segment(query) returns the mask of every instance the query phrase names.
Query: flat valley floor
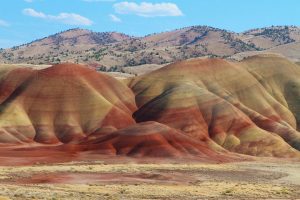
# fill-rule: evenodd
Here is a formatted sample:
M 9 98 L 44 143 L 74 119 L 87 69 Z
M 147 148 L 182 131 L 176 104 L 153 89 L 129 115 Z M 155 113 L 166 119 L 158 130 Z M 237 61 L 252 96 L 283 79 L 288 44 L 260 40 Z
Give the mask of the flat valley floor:
M 190 162 L 180 162 L 169 160 L 168 161 L 142 162 L 132 159 L 125 159 L 124 162 L 105 160 L 101 161 L 76 162 L 49 164 L 38 163 L 28 166 L 0 166 L 0 199 L 69 199 L 176 199 L 292 199 L 300 199 L 300 162 L 287 161 L 287 160 L 258 161 L 218 164 L 209 164 Z

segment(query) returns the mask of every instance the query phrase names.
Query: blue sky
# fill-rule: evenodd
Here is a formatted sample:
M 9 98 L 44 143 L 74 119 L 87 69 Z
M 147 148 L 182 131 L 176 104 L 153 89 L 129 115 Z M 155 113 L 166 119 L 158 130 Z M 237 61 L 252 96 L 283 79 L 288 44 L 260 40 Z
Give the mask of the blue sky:
M 253 28 L 275 25 L 293 25 L 300 26 L 300 0 L 145 0 L 141 1 L 137 0 L 130 0 L 126 1 L 118 0 L 1 0 L 0 15 L 0 48 L 5 48 L 21 44 L 65 30 L 78 27 L 100 32 L 105 31 L 117 31 L 132 35 L 140 36 L 156 32 L 160 32 L 193 25 L 206 25 L 230 30 L 240 32 Z

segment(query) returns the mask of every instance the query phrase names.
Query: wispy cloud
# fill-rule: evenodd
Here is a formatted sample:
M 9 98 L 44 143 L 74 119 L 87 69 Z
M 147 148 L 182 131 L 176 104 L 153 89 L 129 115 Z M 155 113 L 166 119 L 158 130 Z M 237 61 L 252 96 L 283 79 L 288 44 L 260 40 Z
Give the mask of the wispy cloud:
M 33 17 L 43 18 L 47 18 L 47 17 L 43 12 L 39 12 L 35 10 L 30 8 L 27 8 L 23 10 L 23 14 Z
M 156 17 L 161 16 L 159 17 L 168 16 L 182 16 L 183 14 L 176 4 L 172 3 L 153 3 L 143 2 L 139 4 L 138 4 L 134 2 L 121 2 L 119 3 L 115 3 L 113 7 L 114 7 L 116 13 L 121 14 L 132 14 L 144 17 Z
M 41 0 L 23 0 L 28 3 L 32 3 L 36 1 L 43 1 Z
M 23 10 L 23 14 L 29 16 L 43 19 L 55 21 L 70 25 L 83 25 L 88 26 L 93 24 L 93 22 L 89 19 L 78 14 L 72 13 L 61 13 L 57 15 L 49 15 L 42 12 L 37 11 L 31 8 L 27 8 Z
M 1 20 L 0 18 L 0 28 L 1 26 L 5 27 L 9 26 L 9 23 L 4 20 Z
M 111 20 L 111 21 L 116 22 L 122 22 L 122 20 L 118 17 L 116 15 L 110 14 L 109 16 Z

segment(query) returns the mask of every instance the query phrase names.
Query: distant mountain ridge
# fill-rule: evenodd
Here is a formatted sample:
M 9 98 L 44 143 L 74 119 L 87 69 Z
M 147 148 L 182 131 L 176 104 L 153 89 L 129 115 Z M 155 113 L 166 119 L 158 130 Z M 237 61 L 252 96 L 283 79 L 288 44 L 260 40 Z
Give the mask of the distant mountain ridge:
M 157 64 L 159 65 L 185 59 L 200 57 L 219 57 L 238 60 L 245 57 L 262 52 L 270 52 L 282 54 L 288 58 L 298 61 L 300 60 L 300 56 L 296 53 L 300 51 L 300 28 L 295 26 L 275 26 L 263 28 L 253 29 L 240 33 L 225 30 L 207 26 L 191 26 L 167 32 L 153 34 L 142 37 L 137 37 L 115 32 L 95 32 L 83 29 L 72 29 L 65 31 L 40 39 L 34 41 L 30 43 L 7 49 L 0 50 L 0 63 L 7 63 L 49 64 L 65 62 L 85 63 L 105 71 L 121 71 L 123 67 L 150 64 Z

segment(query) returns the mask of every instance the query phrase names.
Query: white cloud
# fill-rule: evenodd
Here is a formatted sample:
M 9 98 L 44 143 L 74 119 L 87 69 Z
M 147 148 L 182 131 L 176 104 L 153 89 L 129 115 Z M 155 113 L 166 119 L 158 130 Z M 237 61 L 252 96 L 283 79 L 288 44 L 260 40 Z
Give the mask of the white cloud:
M 48 15 L 49 19 L 60 21 L 63 23 L 71 25 L 86 25 L 88 26 L 93 24 L 93 22 L 89 19 L 80 15 L 72 13 L 60 13 L 59 15 L 55 16 Z
M 23 10 L 23 14 L 34 17 L 43 18 L 47 18 L 47 16 L 42 12 L 34 11 L 36 10 L 29 8 L 27 8 Z
M 153 3 L 143 2 L 139 4 L 132 2 L 121 2 L 119 3 L 115 3 L 114 6 L 115 12 L 121 14 L 134 14 L 140 16 L 146 17 L 169 16 L 182 16 L 183 14 L 176 4 L 172 3 Z
M 39 12 L 33 9 L 29 8 L 23 10 L 23 14 L 33 17 L 35 17 L 49 20 L 56 21 L 66 24 L 71 25 L 84 25 L 88 26 L 93 24 L 93 22 L 89 19 L 78 14 L 72 13 L 61 13 L 57 15 L 48 15 L 42 12 Z
M 4 26 L 5 27 L 9 26 L 8 22 L 5 21 L 0 19 L 0 26 Z
M 122 20 L 118 17 L 116 15 L 110 14 L 109 16 L 112 21 L 115 22 L 122 22 Z

